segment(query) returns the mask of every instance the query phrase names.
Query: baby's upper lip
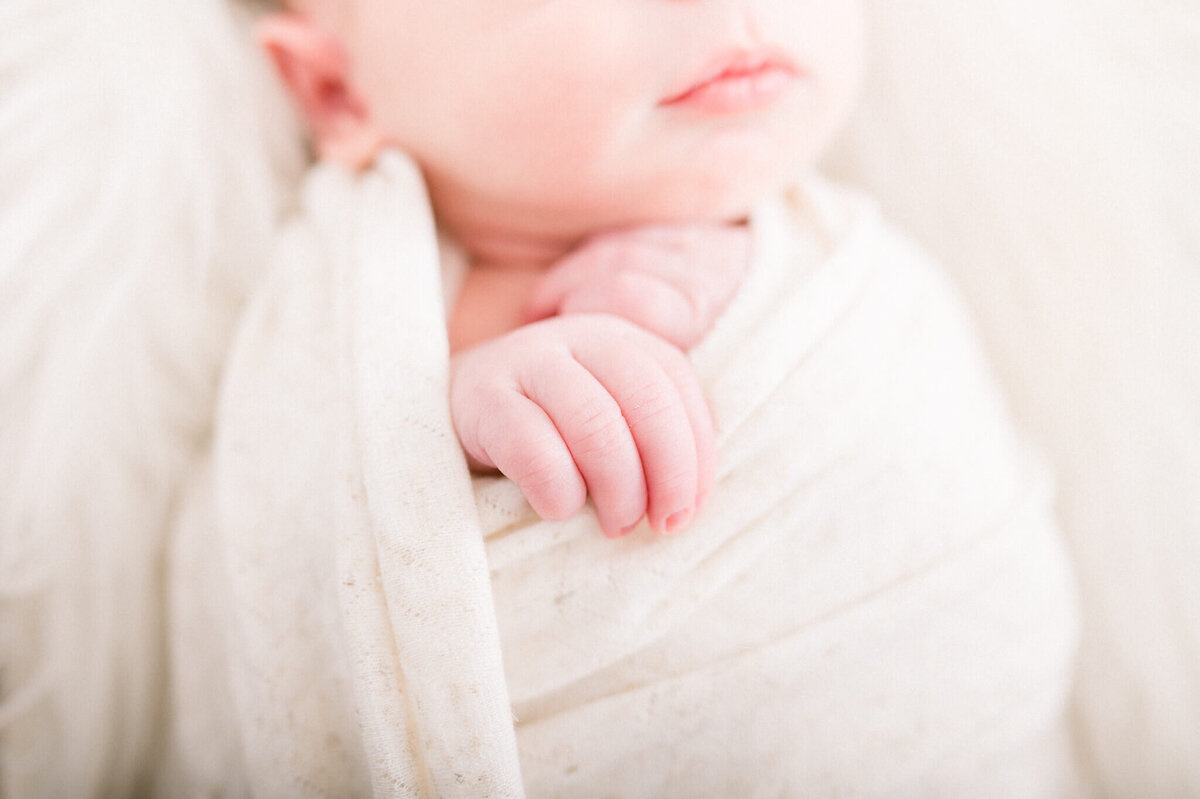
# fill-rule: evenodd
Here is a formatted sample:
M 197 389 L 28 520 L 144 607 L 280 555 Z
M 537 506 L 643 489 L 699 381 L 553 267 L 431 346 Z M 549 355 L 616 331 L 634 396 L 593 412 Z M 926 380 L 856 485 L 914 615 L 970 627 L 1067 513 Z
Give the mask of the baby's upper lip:
M 767 69 L 780 69 L 794 73 L 800 72 L 795 61 L 782 51 L 772 48 L 728 50 L 708 60 L 704 66 L 691 72 L 692 77 L 678 89 L 670 92 L 659 102 L 660 106 L 670 105 L 681 101 L 706 86 L 727 77 L 743 76 Z

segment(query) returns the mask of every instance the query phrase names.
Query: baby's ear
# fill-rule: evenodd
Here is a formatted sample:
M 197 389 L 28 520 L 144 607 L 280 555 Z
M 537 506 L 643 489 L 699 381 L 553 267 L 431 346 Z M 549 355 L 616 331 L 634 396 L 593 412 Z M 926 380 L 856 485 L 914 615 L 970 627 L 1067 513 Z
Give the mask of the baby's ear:
M 366 102 L 352 83 L 349 60 L 341 43 L 335 36 L 305 17 L 290 12 L 267 15 L 258 23 L 257 34 L 259 43 L 274 63 L 280 76 L 308 122 L 321 158 L 342 163 L 356 170 L 368 166 L 381 147 L 382 137 L 371 119 Z

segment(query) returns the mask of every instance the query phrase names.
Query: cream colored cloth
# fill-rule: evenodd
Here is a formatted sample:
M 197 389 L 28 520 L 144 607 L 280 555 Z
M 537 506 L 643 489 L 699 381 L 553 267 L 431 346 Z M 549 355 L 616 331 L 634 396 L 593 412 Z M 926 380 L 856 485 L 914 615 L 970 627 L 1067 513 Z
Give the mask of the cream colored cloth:
M 869 0 L 871 72 L 857 118 L 844 135 L 836 166 L 839 177 L 866 187 L 888 215 L 938 257 L 966 298 L 1015 413 L 1054 464 L 1059 480 L 1057 508 L 1079 579 L 1083 626 L 1071 714 L 1085 769 L 1100 797 L 1200 797 L 1200 440 L 1200 101 L 1200 2 L 1093 0 Z
M 77 0 L 3 0 L 0 4 L 0 346 L 0 797 L 94 799 L 135 795 L 159 743 L 163 665 L 163 549 L 180 490 L 207 444 L 219 376 L 244 298 L 259 281 L 278 230 L 278 208 L 301 173 L 301 148 L 282 101 L 224 4 L 207 0 L 81 2 Z
M 211 461 L 186 503 L 171 558 L 171 732 L 160 791 L 285 796 L 864 796 L 1061 795 L 1070 779 L 1069 758 L 1056 747 L 1076 634 L 1071 578 L 1049 509 L 1048 474 L 1020 443 L 956 298 L 922 256 L 881 222 L 868 201 L 815 181 L 755 212 L 755 263 L 737 298 L 693 356 L 718 428 L 720 469 L 710 501 L 685 533 L 665 539 L 642 529 L 620 542 L 604 539 L 589 510 L 564 523 L 541 522 L 507 480 L 469 476 L 447 410 L 447 348 L 436 236 L 420 178 L 410 161 L 393 152 L 361 180 L 321 166 L 306 184 L 303 216 L 285 232 L 269 275 L 246 313 L 225 377 Z
M 290 195 L 300 141 L 264 64 L 222 0 L 5 0 L 0 9 L 0 164 L 0 707 L 0 796 L 130 796 L 159 750 L 163 616 L 170 615 L 176 640 L 173 675 L 198 691 L 172 685 L 169 696 L 186 760 L 191 784 L 245 785 L 242 746 L 233 714 L 226 621 L 229 574 L 213 533 L 212 504 L 201 483 L 191 485 L 190 533 L 175 545 L 170 608 L 162 600 L 160 553 L 179 487 L 207 442 L 216 380 L 246 292 L 257 285 L 280 194 Z M 872 86 L 842 151 L 842 175 L 861 184 L 943 261 L 966 294 L 1017 409 L 1055 460 L 1060 502 L 1083 592 L 1083 658 L 1074 691 L 1078 741 L 1101 796 L 1200 794 L 1199 608 L 1194 579 L 1199 525 L 1200 315 L 1198 114 L 1200 5 L 1163 2 L 1129 13 L 1128 3 L 916 0 L 903 3 L 872 0 Z M 316 771 L 338 760 L 321 752 Z

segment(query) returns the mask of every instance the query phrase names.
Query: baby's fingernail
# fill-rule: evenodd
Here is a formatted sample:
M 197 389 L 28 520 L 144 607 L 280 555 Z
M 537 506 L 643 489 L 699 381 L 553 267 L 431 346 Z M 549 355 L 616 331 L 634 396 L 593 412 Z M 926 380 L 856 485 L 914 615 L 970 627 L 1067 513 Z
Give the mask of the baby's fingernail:
M 689 522 L 692 516 L 692 509 L 686 509 L 675 513 L 668 517 L 665 523 L 664 528 L 665 533 L 670 534 L 677 532 Z
M 624 528 L 605 533 L 606 537 L 613 539 L 619 539 L 627 536 L 639 526 L 639 522 Z

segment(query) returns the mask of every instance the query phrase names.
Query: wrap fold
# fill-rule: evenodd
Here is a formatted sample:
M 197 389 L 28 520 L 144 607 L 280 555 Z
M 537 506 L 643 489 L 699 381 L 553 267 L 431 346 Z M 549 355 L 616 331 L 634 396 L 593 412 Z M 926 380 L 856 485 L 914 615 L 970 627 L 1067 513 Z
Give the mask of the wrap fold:
M 692 356 L 716 418 L 721 469 L 711 498 L 684 534 L 660 539 L 644 528 L 617 543 L 603 538 L 589 508 L 565 523 L 539 521 L 510 481 L 468 474 L 447 404 L 448 354 L 436 234 L 418 172 L 400 153 L 389 153 L 362 179 L 319 166 L 306 186 L 304 214 L 285 233 L 268 277 L 244 318 L 223 385 L 212 461 L 190 495 L 174 552 L 172 767 L 163 784 L 272 795 L 540 796 L 1061 795 L 1072 786 L 1069 754 L 1057 747 L 1076 633 L 1073 589 L 1050 506 L 1051 480 L 1014 428 L 957 299 L 936 270 L 857 196 L 813 179 L 754 213 L 755 262 L 738 296 Z M 233 712 L 209 705 L 224 694 Z

